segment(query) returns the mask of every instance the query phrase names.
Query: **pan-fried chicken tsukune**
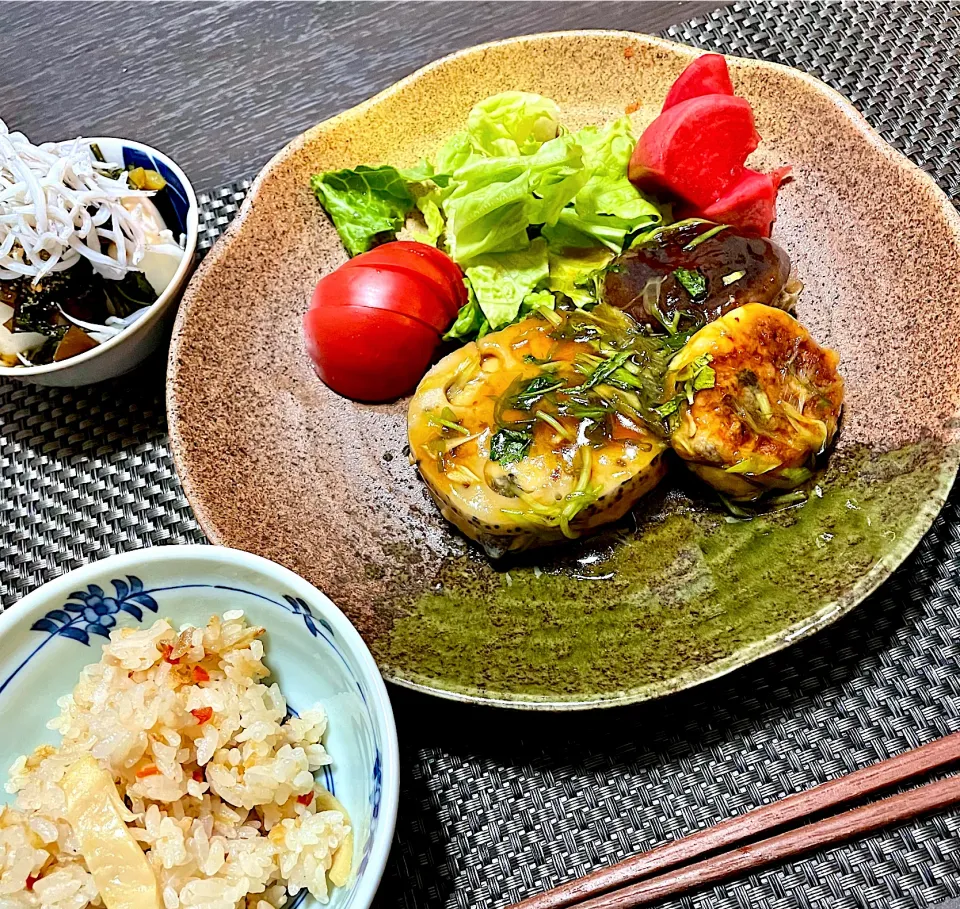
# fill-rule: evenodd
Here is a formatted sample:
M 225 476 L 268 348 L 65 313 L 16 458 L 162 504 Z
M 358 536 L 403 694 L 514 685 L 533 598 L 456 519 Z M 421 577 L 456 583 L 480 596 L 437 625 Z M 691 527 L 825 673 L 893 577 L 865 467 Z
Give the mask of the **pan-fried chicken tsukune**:
M 648 427 L 660 394 L 659 379 L 671 353 L 666 343 L 641 336 L 631 318 L 603 304 L 590 312 L 542 313 L 469 344 L 444 358 L 424 377 L 409 407 L 409 439 L 413 459 L 444 516 L 493 555 L 578 537 L 622 516 L 663 477 L 666 442 Z
M 806 329 L 788 313 L 755 302 L 733 310 L 699 330 L 670 363 L 665 382 L 666 403 L 660 409 L 668 418 L 673 449 L 701 479 L 736 500 L 754 500 L 770 489 L 791 489 L 810 478 L 816 457 L 826 450 L 837 430 L 843 398 L 843 381 L 837 371 L 838 354 L 817 344 Z
M 622 516 L 665 475 L 664 451 L 670 446 L 700 478 L 733 500 L 754 500 L 770 489 L 792 489 L 809 479 L 816 458 L 829 446 L 837 430 L 844 391 L 834 351 L 820 347 L 791 315 L 760 303 L 739 307 L 689 335 L 651 334 L 623 312 L 603 303 L 590 311 L 543 312 L 462 348 L 439 362 L 422 381 L 408 408 L 411 455 L 444 516 L 493 555 L 578 537 Z

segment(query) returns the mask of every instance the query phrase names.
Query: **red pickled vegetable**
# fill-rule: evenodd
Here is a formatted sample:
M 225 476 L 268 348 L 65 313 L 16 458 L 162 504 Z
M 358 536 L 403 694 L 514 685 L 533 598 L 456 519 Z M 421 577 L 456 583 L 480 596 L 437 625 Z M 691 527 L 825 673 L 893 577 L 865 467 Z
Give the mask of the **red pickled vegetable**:
M 192 772 L 192 779 L 197 782 L 201 783 L 205 781 L 204 773 L 201 769 L 197 769 Z
M 309 793 L 297 796 L 297 802 L 303 805 L 308 806 L 312 802 L 315 794 L 311 791 Z
M 662 110 L 665 111 L 681 102 L 691 98 L 714 94 L 729 96 L 734 94 L 725 58 L 720 54 L 708 53 L 697 58 L 687 66 L 674 83 L 667 95 Z
M 741 98 L 713 94 L 688 99 L 677 104 L 660 114 L 644 132 L 637 144 L 629 165 L 629 178 L 642 191 L 665 192 L 681 198 L 698 208 L 709 206 L 742 177 L 744 161 L 761 141 L 754 126 L 753 114 L 748 102 Z
M 711 205 L 699 210 L 695 214 L 708 220 L 729 225 L 744 234 L 765 237 L 769 237 L 776 217 L 776 196 L 781 182 L 790 173 L 790 168 L 781 168 L 771 174 L 765 174 L 746 168 L 741 178 Z
M 159 647 L 165 661 L 173 665 L 179 664 L 180 658 L 171 659 L 170 655 L 173 649 L 172 645 L 168 643 L 163 643 L 159 645 Z
M 155 764 L 148 764 L 141 768 L 136 772 L 136 776 L 139 780 L 150 776 L 159 774 L 160 772 L 158 768 Z
M 213 715 L 213 708 L 208 706 L 195 709 L 190 711 L 190 712 L 201 726 L 202 725 L 209 721 Z
M 194 682 L 198 683 L 210 681 L 210 674 L 202 667 L 198 665 L 193 667 L 192 673 Z

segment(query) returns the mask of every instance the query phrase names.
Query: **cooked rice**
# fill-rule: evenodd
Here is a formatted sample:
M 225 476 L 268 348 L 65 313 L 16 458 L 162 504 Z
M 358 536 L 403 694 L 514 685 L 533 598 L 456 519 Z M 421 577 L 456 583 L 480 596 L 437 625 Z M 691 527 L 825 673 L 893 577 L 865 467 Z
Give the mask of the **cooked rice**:
M 270 674 L 263 662 L 262 628 L 252 626 L 235 610 L 201 628 L 186 628 L 179 634 L 164 620 L 147 629 L 118 628 L 104 647 L 102 660 L 85 668 L 73 693 L 58 700 L 62 714 L 47 725 L 62 735 L 60 747 L 44 746 L 14 762 L 6 790 L 17 795 L 15 807 L 0 807 L 0 909 L 80 909 L 104 906 L 66 818 L 64 792 L 58 785 L 69 765 L 90 752 L 112 776 L 133 817 L 127 827 L 142 845 L 158 879 L 160 896 L 166 909 L 277 909 L 304 887 L 322 903 L 328 899 L 327 873 L 350 828 L 342 811 L 318 809 L 314 771 L 332 761 L 321 742 L 328 722 L 320 705 L 288 719 L 286 702 L 277 685 L 262 684 Z

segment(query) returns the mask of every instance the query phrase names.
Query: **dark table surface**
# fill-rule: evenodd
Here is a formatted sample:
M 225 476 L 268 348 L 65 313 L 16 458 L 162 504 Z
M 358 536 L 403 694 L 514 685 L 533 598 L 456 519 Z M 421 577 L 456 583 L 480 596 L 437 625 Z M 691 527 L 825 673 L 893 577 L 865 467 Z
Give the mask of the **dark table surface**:
M 110 135 L 138 139 L 169 153 L 183 167 L 197 189 L 210 188 L 256 171 L 286 142 L 310 126 L 356 104 L 436 58 L 482 42 L 520 34 L 576 28 L 611 28 L 654 33 L 723 5 L 715 2 L 388 2 L 293 3 L 2 2 L 0 9 L 0 118 L 37 141 L 85 135 Z

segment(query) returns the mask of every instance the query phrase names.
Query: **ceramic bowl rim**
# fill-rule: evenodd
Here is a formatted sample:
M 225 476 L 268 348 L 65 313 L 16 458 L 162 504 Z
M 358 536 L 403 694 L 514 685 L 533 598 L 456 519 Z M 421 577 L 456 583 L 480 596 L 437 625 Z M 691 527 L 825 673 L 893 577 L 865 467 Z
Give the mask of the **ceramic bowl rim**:
M 59 362 L 33 366 L 0 366 L 0 378 L 8 377 L 21 379 L 55 374 L 92 361 L 105 352 L 117 348 L 125 341 L 133 338 L 161 318 L 183 287 L 184 281 L 194 264 L 199 232 L 199 207 L 197 197 L 192 184 L 178 164 L 162 152 L 144 143 L 119 137 L 99 136 L 86 139 L 92 143 L 117 142 L 129 148 L 160 159 L 180 181 L 188 200 L 186 219 L 186 240 L 183 256 L 168 286 L 147 309 L 145 314 L 112 338 L 87 351 Z
M 367 909 L 371 905 L 385 870 L 394 835 L 399 802 L 400 762 L 398 738 L 394 714 L 383 678 L 366 644 L 345 614 L 319 589 L 285 567 L 263 557 L 232 548 L 199 544 L 181 544 L 156 546 L 121 553 L 88 563 L 45 582 L 0 613 L 0 637 L 36 614 L 48 608 L 52 599 L 65 601 L 72 590 L 81 589 L 107 573 L 134 573 L 143 566 L 183 560 L 201 565 L 210 563 L 246 568 L 275 581 L 294 594 L 305 599 L 332 624 L 343 645 L 356 661 L 370 694 L 370 716 L 381 738 L 382 788 L 378 822 L 369 858 L 362 877 L 352 883 L 354 889 L 364 884 L 364 891 L 358 891 L 356 909 Z
M 849 613 L 880 587 L 920 543 L 945 503 L 960 465 L 960 451 L 953 447 L 941 470 L 940 482 L 918 514 L 907 535 L 839 599 L 825 606 L 818 614 L 757 641 L 724 659 L 666 681 L 587 700 L 529 696 L 507 697 L 436 687 L 385 667 L 384 672 L 392 684 L 449 701 L 522 710 L 566 712 L 625 706 L 674 694 L 717 679 L 760 658 L 774 655 Z M 353 121 L 424 76 L 451 63 L 501 47 L 554 40 L 593 38 L 627 41 L 691 60 L 711 51 L 641 33 L 614 29 L 585 29 L 533 33 L 488 42 L 451 53 L 429 63 L 357 105 L 314 126 L 287 143 L 263 167 L 254 180 L 234 220 L 201 263 L 186 290 L 175 323 L 170 346 L 166 382 L 166 403 L 170 446 L 176 472 L 202 530 L 211 541 L 221 543 L 213 521 L 196 494 L 185 461 L 185 450 L 180 432 L 177 393 L 177 360 L 183 330 L 200 278 L 221 259 L 257 202 L 258 193 L 272 172 L 306 144 L 341 124 Z M 776 72 L 829 99 L 874 151 L 930 193 L 956 240 L 960 243 L 960 215 L 933 177 L 887 143 L 848 99 L 816 77 L 784 64 L 724 54 L 737 70 L 751 68 Z

